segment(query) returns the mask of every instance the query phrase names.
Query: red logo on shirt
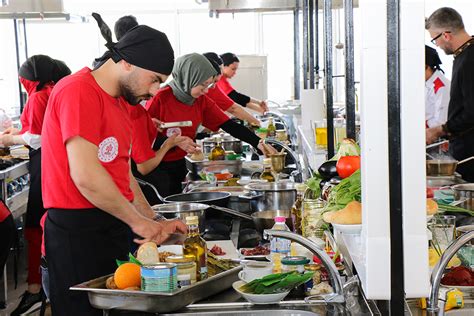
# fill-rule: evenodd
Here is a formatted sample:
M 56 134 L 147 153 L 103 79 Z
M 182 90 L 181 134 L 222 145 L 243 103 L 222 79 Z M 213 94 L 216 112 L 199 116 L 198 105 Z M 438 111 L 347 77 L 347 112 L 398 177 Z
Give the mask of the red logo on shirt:
M 116 138 L 114 137 L 109 137 L 105 139 L 99 144 L 99 146 L 98 157 L 100 161 L 105 163 L 113 161 L 117 156 L 118 154 L 118 142 Z
M 434 92 L 437 93 L 437 91 L 441 88 L 445 86 L 445 85 L 441 80 L 440 78 L 436 78 L 433 83 L 434 85 Z
M 180 128 L 178 127 L 174 127 L 176 128 L 171 128 L 167 129 L 166 134 L 167 137 L 170 137 L 174 135 L 181 136 L 182 132 Z

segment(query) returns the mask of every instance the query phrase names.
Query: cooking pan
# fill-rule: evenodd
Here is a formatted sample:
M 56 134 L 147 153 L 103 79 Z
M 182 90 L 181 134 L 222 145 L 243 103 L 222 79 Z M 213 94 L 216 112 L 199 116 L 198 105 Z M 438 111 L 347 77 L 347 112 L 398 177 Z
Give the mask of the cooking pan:
M 277 216 L 286 216 L 286 225 L 290 228 L 291 232 L 293 229 L 293 225 L 289 210 L 268 210 L 266 211 L 260 211 L 252 213 L 251 217 L 255 225 L 258 232 L 262 233 L 266 229 L 271 229 L 275 223 L 274 218 Z
M 426 170 L 427 176 L 450 176 L 454 175 L 454 173 L 458 165 L 462 164 L 473 159 L 474 159 L 474 155 L 470 157 L 459 161 L 453 159 L 451 160 L 439 160 L 441 159 L 426 160 Z
M 185 222 L 187 216 L 197 216 L 199 220 L 199 227 L 201 232 L 204 232 L 205 224 L 205 210 L 210 207 L 206 204 L 198 203 L 170 203 L 168 204 L 160 204 L 152 206 L 152 208 L 155 212 L 155 214 L 163 215 L 166 219 L 173 219 L 177 218 Z

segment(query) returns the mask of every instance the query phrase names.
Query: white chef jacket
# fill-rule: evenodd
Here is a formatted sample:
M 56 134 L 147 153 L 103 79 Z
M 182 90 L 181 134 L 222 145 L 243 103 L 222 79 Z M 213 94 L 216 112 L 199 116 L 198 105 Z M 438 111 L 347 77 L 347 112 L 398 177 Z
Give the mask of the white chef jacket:
M 427 126 L 431 128 L 444 124 L 447 120 L 448 108 L 450 97 L 450 81 L 445 77 L 441 71 L 436 70 L 432 75 L 425 83 L 425 118 Z

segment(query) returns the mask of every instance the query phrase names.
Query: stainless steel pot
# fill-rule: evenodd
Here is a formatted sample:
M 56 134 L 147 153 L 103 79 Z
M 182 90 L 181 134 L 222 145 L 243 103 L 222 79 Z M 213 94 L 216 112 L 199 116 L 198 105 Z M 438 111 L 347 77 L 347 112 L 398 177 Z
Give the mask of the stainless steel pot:
M 168 219 L 175 219 L 177 218 L 185 222 L 187 216 L 198 216 L 199 220 L 199 227 L 201 232 L 203 232 L 205 227 L 205 210 L 210 207 L 206 204 L 198 203 L 171 203 L 167 204 L 160 204 L 152 206 L 152 208 L 155 212 L 156 215 L 161 215 Z
M 227 151 L 233 151 L 238 154 L 241 154 L 243 150 L 242 149 L 242 141 L 231 136 L 223 136 L 221 139 L 221 144 L 223 148 Z M 217 142 L 215 138 L 211 137 L 209 137 L 202 140 L 202 148 L 205 155 L 210 153 L 215 146 Z
M 436 159 L 430 160 L 426 160 L 426 170 L 427 176 L 450 176 L 454 175 L 457 166 L 464 163 L 474 159 L 474 156 L 472 156 L 467 158 L 460 161 L 454 160 L 455 159 L 449 160 L 442 160 Z
M 462 205 L 458 205 L 461 207 L 466 208 L 470 210 L 474 210 L 474 183 L 468 183 L 464 184 L 457 184 L 450 187 L 453 191 L 455 200 L 458 201 L 463 200 Z
M 276 183 L 257 183 L 249 184 L 244 188 L 249 191 L 249 194 L 240 196 L 240 198 L 249 200 L 251 210 L 255 212 L 260 211 L 285 210 L 290 211 L 296 199 L 297 194 L 296 191 L 296 184 L 292 182 L 278 182 Z

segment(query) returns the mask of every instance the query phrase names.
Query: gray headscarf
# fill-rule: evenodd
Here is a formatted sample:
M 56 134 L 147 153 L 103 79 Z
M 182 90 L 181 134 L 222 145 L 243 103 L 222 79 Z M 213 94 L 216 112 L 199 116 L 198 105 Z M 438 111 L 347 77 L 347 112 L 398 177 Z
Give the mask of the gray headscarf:
M 191 95 L 191 89 L 196 86 L 202 83 L 211 77 L 216 76 L 217 72 L 207 58 L 200 54 L 196 53 L 193 53 L 184 55 L 176 59 L 172 72 L 173 80 L 168 84 L 172 89 L 174 95 L 179 101 L 188 105 L 192 105 L 195 99 Z

